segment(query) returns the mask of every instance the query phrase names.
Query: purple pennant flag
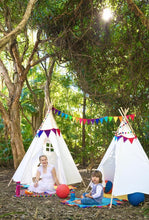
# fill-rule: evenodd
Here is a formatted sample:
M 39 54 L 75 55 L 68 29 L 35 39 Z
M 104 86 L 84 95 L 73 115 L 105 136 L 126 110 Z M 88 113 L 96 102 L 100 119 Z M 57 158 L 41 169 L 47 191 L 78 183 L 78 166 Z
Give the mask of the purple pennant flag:
M 95 119 L 91 119 L 92 124 L 94 124 Z
M 96 122 L 98 126 L 99 119 L 100 118 L 96 119 Z
M 44 130 L 44 132 L 45 132 L 47 137 L 49 137 L 49 135 L 51 131 L 51 129 L 47 130 Z
M 56 108 L 52 107 L 52 111 L 56 110 L 54 109 Z
M 56 129 L 54 128 L 50 130 L 52 130 L 56 135 Z
M 128 138 L 123 136 L 123 140 L 125 143 Z
M 99 118 L 100 122 L 103 123 L 103 118 Z
M 58 115 L 62 114 L 61 113 L 61 111 L 58 111 Z
M 55 108 L 55 115 L 58 111 L 57 108 L 56 110 Z
M 87 119 L 87 123 L 90 124 L 91 119 Z
M 118 136 L 117 139 L 118 142 L 121 137 L 122 139 L 122 136 Z
M 43 132 L 43 130 L 39 130 L 39 131 L 37 134 L 39 138 Z

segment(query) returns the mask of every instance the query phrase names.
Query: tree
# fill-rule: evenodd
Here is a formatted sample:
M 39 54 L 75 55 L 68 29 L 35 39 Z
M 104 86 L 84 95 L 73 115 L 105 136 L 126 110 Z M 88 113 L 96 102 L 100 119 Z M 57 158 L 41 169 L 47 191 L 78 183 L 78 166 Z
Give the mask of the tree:
M 20 38 L 14 35 L 9 44 L 7 44 L 5 49 L 0 60 L 0 69 L 2 80 L 5 84 L 7 91 L 1 91 L 0 94 L 1 98 L 0 103 L 0 110 L 5 126 L 8 128 L 9 136 L 10 134 L 12 153 L 13 153 L 14 167 L 17 168 L 25 153 L 22 138 L 20 124 L 20 98 L 23 86 L 27 78 L 27 73 L 28 75 L 30 69 L 42 61 L 49 57 L 48 53 L 39 58 L 36 54 L 39 46 L 42 42 L 40 38 L 42 32 L 39 30 L 37 33 L 37 38 L 35 44 L 31 47 L 29 47 L 29 34 L 26 27 L 25 27 L 22 33 Z M 3 29 L 7 29 L 7 33 L 13 33 L 11 32 L 17 21 L 17 18 L 15 21 L 15 14 L 10 14 L 11 9 L 13 9 L 14 5 L 13 3 L 8 6 L 9 2 L 6 4 L 4 4 L 1 13 L 5 15 L 4 19 L 2 23 L 3 25 Z M 18 11 L 20 8 L 20 18 L 24 8 L 18 6 Z M 5 98 L 5 102 L 3 102 L 3 98 Z M 27 52 L 29 54 L 26 56 Z M 9 62 L 6 61 L 9 60 Z
M 10 31 L 9 29 L 10 32 L 7 33 L 3 27 L 2 23 L 1 26 L 2 30 L 1 30 L 4 34 L 5 36 L 1 39 L 0 40 L 0 49 L 1 51 L 3 47 L 10 41 L 14 38 L 20 33 L 22 32 L 22 31 L 25 27 L 30 16 L 33 9 L 34 5 L 35 4 L 37 0 L 30 0 L 27 6 L 26 11 L 24 15 L 22 20 L 15 29 Z M 3 5 L 4 3 L 5 5 L 5 1 L 1 1 Z M 8 12 L 8 16 L 10 16 L 9 11 L 8 9 L 7 14 Z

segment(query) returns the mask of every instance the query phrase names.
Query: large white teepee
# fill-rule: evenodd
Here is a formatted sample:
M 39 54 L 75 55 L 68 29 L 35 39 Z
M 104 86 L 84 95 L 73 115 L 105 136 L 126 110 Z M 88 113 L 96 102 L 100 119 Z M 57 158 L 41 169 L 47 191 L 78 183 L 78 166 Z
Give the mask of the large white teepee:
M 38 163 L 39 165 L 39 156 L 45 154 L 47 155 L 49 163 L 51 163 L 55 166 L 58 178 L 61 184 L 71 184 L 78 183 L 82 181 L 82 179 L 78 170 L 71 155 L 65 142 L 59 129 L 58 129 L 55 121 L 52 114 L 52 110 L 49 110 L 42 124 L 32 142 L 29 148 L 20 164 L 12 178 L 15 182 L 19 181 L 23 184 L 30 184 L 32 181 L 32 179 L 35 175 L 37 168 Z
M 114 137 L 103 158 L 97 169 L 102 172 L 105 180 L 110 180 L 113 184 L 112 196 L 127 195 L 136 192 L 141 192 L 149 195 L 149 160 L 140 143 L 138 139 L 134 133 L 125 115 L 124 115 L 123 119 Z

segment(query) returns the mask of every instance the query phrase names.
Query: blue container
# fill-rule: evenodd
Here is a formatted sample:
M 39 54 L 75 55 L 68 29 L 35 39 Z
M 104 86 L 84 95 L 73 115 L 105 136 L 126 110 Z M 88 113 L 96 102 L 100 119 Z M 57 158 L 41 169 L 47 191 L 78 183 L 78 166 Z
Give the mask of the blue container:
M 75 192 L 76 191 L 72 190 L 70 192 L 70 199 L 71 201 L 75 200 Z

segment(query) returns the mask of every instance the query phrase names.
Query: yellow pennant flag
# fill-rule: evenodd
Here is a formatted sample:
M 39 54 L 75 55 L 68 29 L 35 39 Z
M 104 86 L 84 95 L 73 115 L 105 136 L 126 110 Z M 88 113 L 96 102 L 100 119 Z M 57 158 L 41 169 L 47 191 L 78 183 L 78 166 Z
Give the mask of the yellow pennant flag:
M 115 122 L 117 122 L 118 118 L 119 117 L 115 116 L 113 117 Z

